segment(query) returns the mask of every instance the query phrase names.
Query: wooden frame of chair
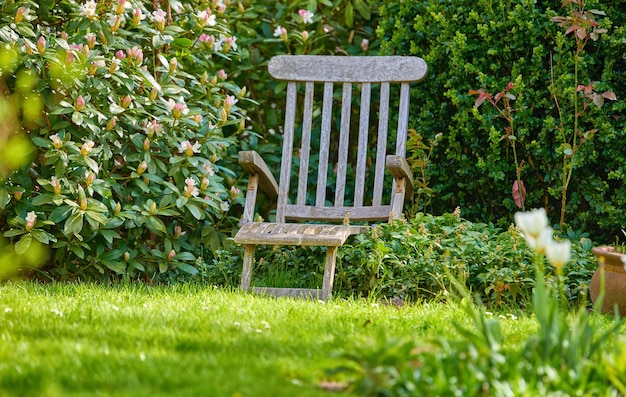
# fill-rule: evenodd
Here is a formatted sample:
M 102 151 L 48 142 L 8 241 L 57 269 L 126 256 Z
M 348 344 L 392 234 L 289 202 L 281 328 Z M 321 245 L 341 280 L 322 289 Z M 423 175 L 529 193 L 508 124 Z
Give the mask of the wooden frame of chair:
M 259 244 L 294 245 L 317 245 L 327 247 L 322 289 L 270 288 L 254 288 L 256 292 L 279 296 L 311 297 L 325 300 L 331 298 L 334 276 L 337 250 L 350 235 L 363 232 L 366 227 L 344 224 L 347 218 L 351 221 L 385 221 L 402 215 L 405 197 L 411 197 L 413 185 L 412 172 L 405 158 L 409 113 L 410 83 L 422 80 L 427 72 L 426 63 L 419 57 L 389 56 L 373 56 L 353 57 L 297 55 L 273 57 L 267 67 L 274 78 L 287 81 L 287 91 L 280 179 L 279 184 L 260 155 L 254 151 L 239 151 L 239 163 L 250 174 L 240 229 L 235 237 L 235 242 L 245 246 L 241 286 L 245 290 L 250 289 L 255 247 Z M 335 84 L 342 87 L 334 204 L 329 207 L 326 195 L 330 149 L 333 120 L 332 108 Z M 311 203 L 307 193 L 312 146 L 313 106 L 316 84 L 321 84 L 323 92 L 321 115 L 318 170 L 315 189 L 315 203 Z M 370 127 L 372 84 L 380 85 L 377 131 L 377 144 L 373 188 L 368 187 L 372 201 L 365 204 L 368 135 Z M 353 83 L 360 87 L 357 149 L 354 188 L 354 197 L 345 198 L 353 93 Z M 397 82 L 400 86 L 395 154 L 387 156 L 388 126 L 390 118 L 390 86 Z M 253 222 L 259 187 L 277 202 L 275 222 Z M 296 198 L 290 201 L 292 167 L 294 158 L 294 140 L 296 128 L 296 115 L 302 113 L 302 118 Z M 387 170 L 392 177 L 392 190 L 388 204 L 383 203 L 384 175 Z M 298 110 L 298 84 L 304 85 L 303 109 Z M 296 223 L 309 220 L 330 223 L 326 224 Z

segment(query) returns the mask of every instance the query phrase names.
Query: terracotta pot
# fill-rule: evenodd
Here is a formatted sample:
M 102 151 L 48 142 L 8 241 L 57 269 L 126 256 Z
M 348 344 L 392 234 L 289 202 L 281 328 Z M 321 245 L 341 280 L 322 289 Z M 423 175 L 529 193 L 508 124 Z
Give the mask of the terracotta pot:
M 617 305 L 621 316 L 626 316 L 626 271 L 622 259 L 626 254 L 619 253 L 615 252 L 613 247 L 609 246 L 593 247 L 592 252 L 598 257 L 599 263 L 598 268 L 592 276 L 589 289 L 591 299 L 594 304 L 600 292 L 601 267 L 604 266 L 605 282 L 605 294 L 602 306 L 602 312 L 607 313 L 613 313 L 615 304 Z

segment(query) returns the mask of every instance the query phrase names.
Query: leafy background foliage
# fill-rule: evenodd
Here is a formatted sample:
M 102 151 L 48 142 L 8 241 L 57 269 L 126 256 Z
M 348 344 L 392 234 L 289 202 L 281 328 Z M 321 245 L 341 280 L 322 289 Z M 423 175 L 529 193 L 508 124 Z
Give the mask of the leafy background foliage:
M 443 213 L 458 205 L 462 207 L 464 216 L 473 221 L 491 221 L 505 228 L 510 222 L 510 214 L 518 209 L 511 195 L 511 187 L 516 178 L 516 170 L 511 143 L 506 134 L 507 123 L 493 109 L 481 108 L 479 112 L 472 105 L 476 98 L 468 94 L 472 90 L 483 89 L 487 92 L 499 92 L 513 81 L 514 107 L 515 143 L 519 160 L 522 164 L 521 175 L 527 189 L 526 208 L 545 207 L 555 220 L 560 210 L 560 184 L 566 147 L 558 134 L 558 113 L 549 89 L 554 80 L 567 131 L 572 134 L 574 83 L 574 60 L 575 40 L 550 18 L 568 14 L 567 8 L 561 8 L 562 2 L 506 1 L 459 1 L 450 2 L 381 2 L 378 34 L 381 41 L 381 53 L 421 55 L 429 65 L 430 74 L 414 91 L 412 106 L 413 123 L 426 141 L 442 133 L 442 139 L 432 152 L 428 169 L 433 195 L 426 210 L 433 213 Z M 580 84 L 586 85 L 593 81 L 598 92 L 610 90 L 616 94 L 617 101 L 605 103 L 602 108 L 590 107 L 581 119 L 581 131 L 597 130 L 576 154 L 572 181 L 569 187 L 566 220 L 569 230 L 588 232 L 597 241 L 610 241 L 626 226 L 624 214 L 624 178 L 623 145 L 625 141 L 623 112 L 626 95 L 624 83 L 624 14 L 619 2 L 587 1 L 586 10 L 597 9 L 607 15 L 596 15 L 598 27 L 609 30 L 596 41 L 589 41 L 584 51 L 578 78 Z

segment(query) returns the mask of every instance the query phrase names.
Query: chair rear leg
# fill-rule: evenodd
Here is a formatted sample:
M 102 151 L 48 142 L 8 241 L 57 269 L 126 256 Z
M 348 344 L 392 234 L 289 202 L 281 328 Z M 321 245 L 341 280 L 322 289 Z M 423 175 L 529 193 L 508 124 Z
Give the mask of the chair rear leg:
M 327 249 L 324 271 L 323 286 L 322 284 L 321 299 L 326 301 L 332 297 L 332 290 L 333 286 L 335 269 L 336 259 L 336 255 L 338 247 L 333 246 L 329 246 Z
M 246 243 L 245 247 L 243 263 L 243 268 L 241 280 L 241 288 L 245 290 L 249 289 L 251 281 L 252 269 L 254 261 L 255 245 L 247 244 Z

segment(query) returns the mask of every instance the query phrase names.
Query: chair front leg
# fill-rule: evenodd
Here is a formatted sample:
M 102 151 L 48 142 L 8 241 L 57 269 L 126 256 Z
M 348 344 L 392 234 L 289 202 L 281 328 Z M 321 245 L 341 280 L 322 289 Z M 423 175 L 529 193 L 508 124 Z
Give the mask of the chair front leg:
M 255 245 L 250 244 L 246 244 L 245 247 L 243 263 L 243 268 L 241 280 L 241 288 L 247 291 L 249 289 L 251 281 L 252 269 L 254 261 Z
M 334 279 L 335 268 L 336 260 L 336 256 L 338 247 L 333 246 L 329 246 L 327 249 L 325 265 L 324 270 L 324 275 L 321 294 L 321 300 L 329 300 L 332 296 L 332 291 Z

